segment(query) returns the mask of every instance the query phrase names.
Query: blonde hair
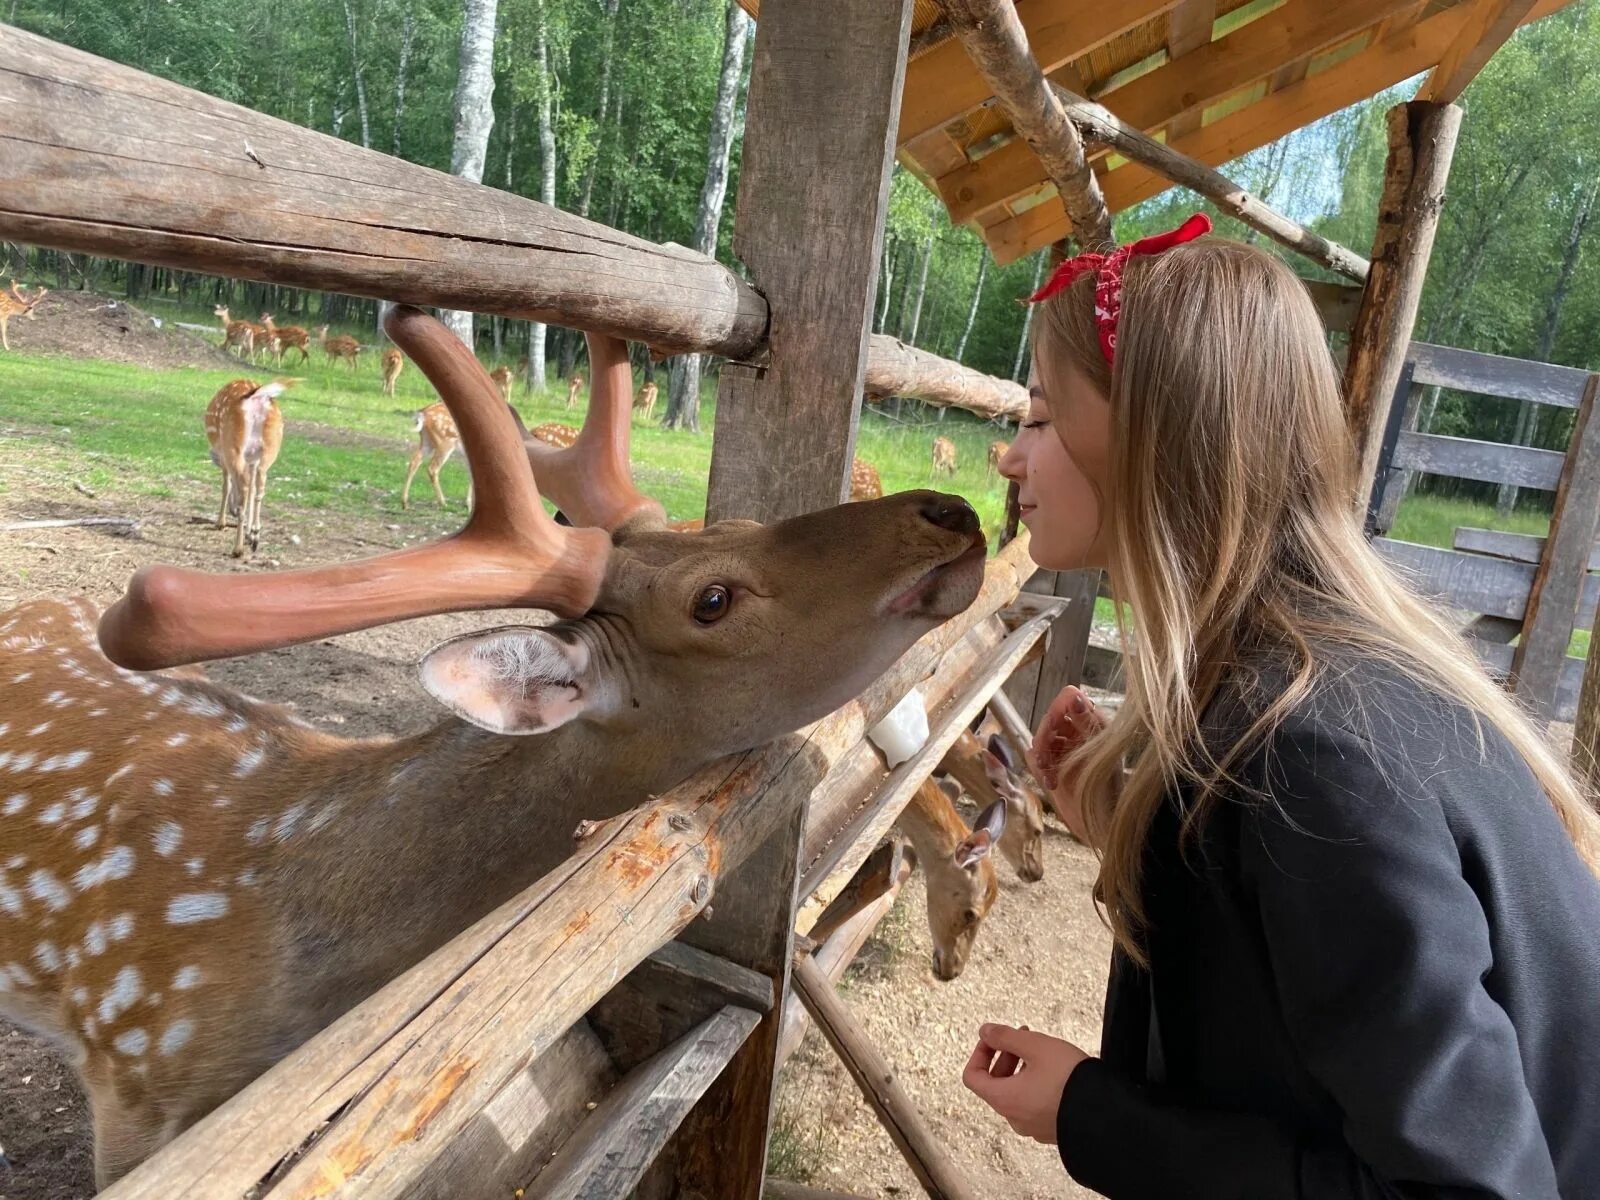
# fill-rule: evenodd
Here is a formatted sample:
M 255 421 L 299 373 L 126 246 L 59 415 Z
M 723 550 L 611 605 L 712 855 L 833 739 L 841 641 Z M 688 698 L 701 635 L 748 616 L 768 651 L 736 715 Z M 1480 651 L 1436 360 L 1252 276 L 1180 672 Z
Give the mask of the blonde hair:
M 1142 962 L 1141 860 L 1151 824 L 1171 787 L 1192 783 L 1198 798 L 1183 819 L 1188 837 L 1240 763 L 1311 690 L 1334 648 L 1382 660 L 1431 690 L 1459 701 L 1485 725 L 1499 731 L 1528 765 L 1588 864 L 1600 875 L 1600 817 L 1538 731 L 1479 665 L 1464 639 L 1395 577 L 1363 537 L 1356 510 L 1357 475 L 1333 361 L 1309 294 L 1294 274 L 1274 257 L 1242 244 L 1210 238 L 1128 264 L 1114 370 L 1103 361 L 1093 315 L 1092 276 L 1080 280 L 1045 304 L 1036 325 L 1036 357 L 1046 397 L 1060 396 L 1062 368 L 1075 366 L 1111 403 L 1111 450 L 1102 508 L 1112 594 L 1131 612 L 1132 640 L 1125 627 L 1126 701 L 1104 734 L 1081 749 L 1085 825 L 1101 860 L 1097 891 L 1120 947 Z M 1208 746 L 1199 722 L 1223 687 L 1256 689 L 1253 724 L 1233 746 Z M 1270 696 L 1237 668 L 1264 656 L 1289 674 L 1287 687 Z

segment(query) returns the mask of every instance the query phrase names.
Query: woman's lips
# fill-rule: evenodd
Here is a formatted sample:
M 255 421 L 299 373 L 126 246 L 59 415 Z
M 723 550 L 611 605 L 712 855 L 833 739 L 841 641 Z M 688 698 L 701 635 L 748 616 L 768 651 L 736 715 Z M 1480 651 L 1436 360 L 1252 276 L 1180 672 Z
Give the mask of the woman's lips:
M 1018 513 L 1019 511 L 1019 519 L 1025 521 L 1030 517 L 1035 510 L 1037 506 L 1032 504 L 1019 504 Z

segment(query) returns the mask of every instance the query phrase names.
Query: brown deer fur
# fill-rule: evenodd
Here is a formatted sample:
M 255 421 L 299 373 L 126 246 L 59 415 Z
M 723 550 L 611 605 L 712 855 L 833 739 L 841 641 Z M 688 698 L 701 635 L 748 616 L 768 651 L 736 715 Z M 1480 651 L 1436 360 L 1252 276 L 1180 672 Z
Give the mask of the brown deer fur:
M 932 463 L 931 474 L 936 475 L 941 473 L 954 476 L 957 469 L 957 453 L 955 443 L 946 437 L 941 436 L 935 438 L 932 444 Z
M 406 478 L 402 492 L 402 508 L 409 508 L 409 491 L 416 472 L 426 456 L 428 474 L 440 508 L 447 505 L 439 481 L 439 472 L 461 443 L 458 429 L 446 406 L 440 401 L 416 411 L 414 429 L 419 434 L 419 442 L 410 459 Z M 468 509 L 472 507 L 472 486 L 469 475 Z
M 353 372 L 357 367 L 357 359 L 363 347 L 353 338 L 347 335 L 336 335 L 330 338 L 327 332 L 329 327 L 325 323 L 317 330 L 319 340 L 330 363 L 336 360 L 342 360 Z
M 1023 881 L 1035 882 L 1043 878 L 1044 809 L 1042 797 L 1020 764 L 1013 765 L 1011 751 L 1001 738 L 992 736 L 987 745 L 971 732 L 964 730 L 935 770 L 952 778 L 980 809 L 1002 800 L 1006 802 L 1007 822 L 999 846 L 1003 855 Z
M 1009 442 L 1002 440 L 997 440 L 990 443 L 987 454 L 987 479 L 992 479 L 998 471 L 1000 462 L 1009 449 Z
M 853 501 L 876 499 L 884 494 L 880 475 L 875 466 L 859 458 L 855 458 L 852 463 L 851 484 L 849 499 Z
M 227 515 L 237 514 L 238 531 L 232 553 L 234 557 L 243 557 L 247 541 L 252 553 L 258 548 L 261 528 L 261 509 L 270 469 L 281 451 L 283 419 L 276 397 L 294 381 L 278 380 L 262 387 L 251 379 L 236 379 L 222 386 L 207 406 L 204 422 L 212 460 L 223 471 L 223 488 L 216 528 L 225 528 Z
M 384 350 L 380 359 L 383 393 L 394 397 L 397 381 L 404 367 L 404 357 L 399 350 L 392 347 Z
M 998 882 L 989 852 L 1006 818 L 1004 804 L 991 807 L 980 817 L 978 834 L 969 829 L 955 808 L 951 794 L 930 778 L 923 781 L 897 823 L 909 840 L 926 877 L 928 923 L 933 943 L 932 968 L 937 977 L 948 982 L 963 971 L 979 928 L 998 895 Z
M 224 349 L 233 348 L 236 354 L 253 360 L 256 349 L 256 331 L 258 327 L 251 322 L 232 320 L 228 306 L 217 305 L 214 309 L 214 314 L 222 320 L 224 327 L 224 340 L 222 344 Z
M 580 374 L 574 374 L 569 381 L 569 386 L 567 395 L 566 408 L 570 410 L 575 406 L 577 398 L 584 386 L 584 377 Z
M 31 297 L 25 294 L 13 279 L 5 292 L 0 292 L 0 346 L 9 352 L 8 328 L 9 320 L 14 316 L 24 316 L 31 320 L 35 318 L 36 310 L 41 300 L 49 294 L 49 289 L 39 288 Z
M 644 384 L 640 390 L 633 406 L 636 412 L 642 411 L 646 422 L 651 419 L 658 396 L 658 386 L 652 381 Z
M 308 343 L 309 333 L 303 326 L 277 326 L 271 313 L 264 313 L 261 318 L 261 327 L 265 329 L 269 345 L 272 351 L 275 361 L 281 363 L 285 350 L 294 349 L 300 352 L 300 364 L 309 361 Z
M 490 377 L 499 391 L 503 400 L 510 404 L 510 396 L 513 379 L 513 375 L 510 368 L 502 365 L 490 373 Z

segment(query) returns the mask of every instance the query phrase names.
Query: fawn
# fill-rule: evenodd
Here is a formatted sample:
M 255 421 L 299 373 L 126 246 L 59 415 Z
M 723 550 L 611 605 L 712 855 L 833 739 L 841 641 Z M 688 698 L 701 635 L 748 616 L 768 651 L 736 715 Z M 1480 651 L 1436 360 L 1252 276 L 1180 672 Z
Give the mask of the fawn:
M 849 499 L 853 501 L 876 499 L 884 494 L 880 475 L 875 466 L 859 458 L 852 460 L 851 483 Z
M 942 786 L 930 778 L 923 781 L 898 821 L 925 872 L 928 922 L 933 942 L 932 966 L 935 976 L 944 982 L 957 978 L 964 968 L 979 927 L 998 897 L 998 882 L 990 854 L 1006 826 L 1006 804 L 1000 801 L 986 808 L 970 831 L 952 803 L 959 792 L 952 783 Z
M 318 327 L 317 336 L 330 364 L 336 360 L 343 360 L 352 372 L 356 370 L 358 357 L 363 347 L 350 335 L 336 335 L 330 338 L 327 333 L 329 326 L 325 324 Z
M 582 374 L 576 373 L 570 378 L 567 396 L 566 408 L 570 410 L 575 406 L 577 398 L 584 385 L 584 379 Z
M 1000 462 L 1009 449 L 1009 442 L 1004 440 L 995 440 L 990 443 L 987 454 L 987 464 L 986 481 L 992 481 L 998 472 Z
M 957 453 L 955 443 L 948 438 L 940 436 L 935 438 L 932 444 L 932 463 L 930 475 L 935 476 L 942 473 L 954 476 L 957 470 Z
M 416 411 L 414 429 L 419 435 L 419 442 L 410 459 L 406 478 L 402 491 L 402 507 L 409 509 L 409 491 L 415 475 L 424 458 L 427 457 L 427 471 L 440 507 L 447 507 L 439 481 L 439 472 L 461 443 L 460 434 L 447 406 L 440 401 Z M 469 483 L 467 506 L 471 510 L 473 498 L 473 485 L 469 467 Z
M 500 393 L 503 400 L 508 404 L 510 403 L 510 396 L 513 379 L 513 374 L 509 367 L 503 365 L 490 372 L 490 377 Z
M 1043 848 L 1044 822 L 1043 800 L 1003 735 L 991 734 L 986 745 L 969 729 L 957 739 L 935 770 L 951 777 L 980 808 L 1003 802 L 1008 816 L 999 849 L 1022 880 L 1035 883 L 1044 877 Z
M 391 347 L 383 351 L 380 361 L 383 393 L 394 397 L 397 381 L 404 367 L 404 357 L 398 349 Z
M 212 460 L 223 471 L 223 488 L 216 528 L 223 529 L 230 514 L 237 516 L 238 531 L 231 555 L 242 558 L 247 541 L 252 554 L 258 549 L 261 527 L 261 508 L 269 472 L 277 458 L 282 444 L 283 421 L 276 397 L 297 380 L 283 378 L 262 386 L 249 379 L 236 379 L 222 386 L 209 403 L 203 418 Z
M 109 1184 L 365 996 L 564 860 L 577 819 L 611 817 L 668 790 L 703 765 L 801 728 L 854 697 L 927 632 L 969 606 L 983 583 L 985 545 L 976 515 L 960 497 L 916 491 L 764 525 L 730 520 L 694 535 L 666 532 L 661 506 L 635 489 L 628 466 L 631 376 L 623 342 L 591 334 L 595 389 L 581 436 L 565 451 L 525 439 L 476 359 L 447 328 L 406 305 L 386 317 L 387 332 L 441 392 L 466 445 L 480 500 L 459 534 L 361 562 L 243 576 L 149 566 L 96 624 L 88 602 L 38 599 L 0 615 L 0 669 L 7 705 L 0 717 L 0 1012 L 58 1043 L 83 1081 L 94 1117 L 97 1179 Z M 449 639 L 423 657 L 419 681 L 451 714 L 437 727 L 411 736 L 348 740 L 312 729 L 280 707 L 247 698 L 197 675 L 143 672 L 296 644 L 432 613 L 509 607 L 550 610 L 557 623 L 483 629 Z M 575 524 L 560 526 L 541 507 L 541 489 Z
M 13 316 L 24 316 L 31 320 L 35 318 L 37 308 L 41 300 L 49 294 L 49 289 L 39 287 L 31 297 L 26 295 L 15 281 L 11 279 L 7 290 L 0 293 L 0 344 L 6 351 L 10 351 L 7 328 L 9 321 Z
M 653 381 L 647 381 L 641 388 L 633 406 L 635 412 L 643 411 L 645 421 L 649 423 L 658 397 L 658 387 Z
M 224 333 L 222 348 L 227 349 L 232 348 L 237 356 L 253 360 L 257 346 L 256 331 L 258 327 L 251 322 L 232 320 L 228 306 L 219 305 L 214 308 L 214 314 L 223 321 Z
M 277 363 L 281 363 L 284 352 L 288 349 L 297 349 L 301 356 L 299 362 L 303 364 L 309 360 L 308 344 L 309 334 L 305 328 L 298 326 L 277 326 L 271 313 L 263 313 L 261 319 L 261 327 L 265 329 L 269 346 Z

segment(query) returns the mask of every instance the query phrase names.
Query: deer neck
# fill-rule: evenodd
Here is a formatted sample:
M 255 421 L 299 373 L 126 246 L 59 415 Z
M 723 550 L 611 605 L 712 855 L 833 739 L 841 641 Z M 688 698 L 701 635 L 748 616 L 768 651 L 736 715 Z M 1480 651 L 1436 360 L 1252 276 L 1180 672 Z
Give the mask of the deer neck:
M 920 788 L 902 813 L 898 823 L 916 850 L 920 861 L 927 863 L 949 858 L 969 831 L 950 802 L 936 786 L 929 783 Z M 930 787 L 934 795 L 927 794 Z

